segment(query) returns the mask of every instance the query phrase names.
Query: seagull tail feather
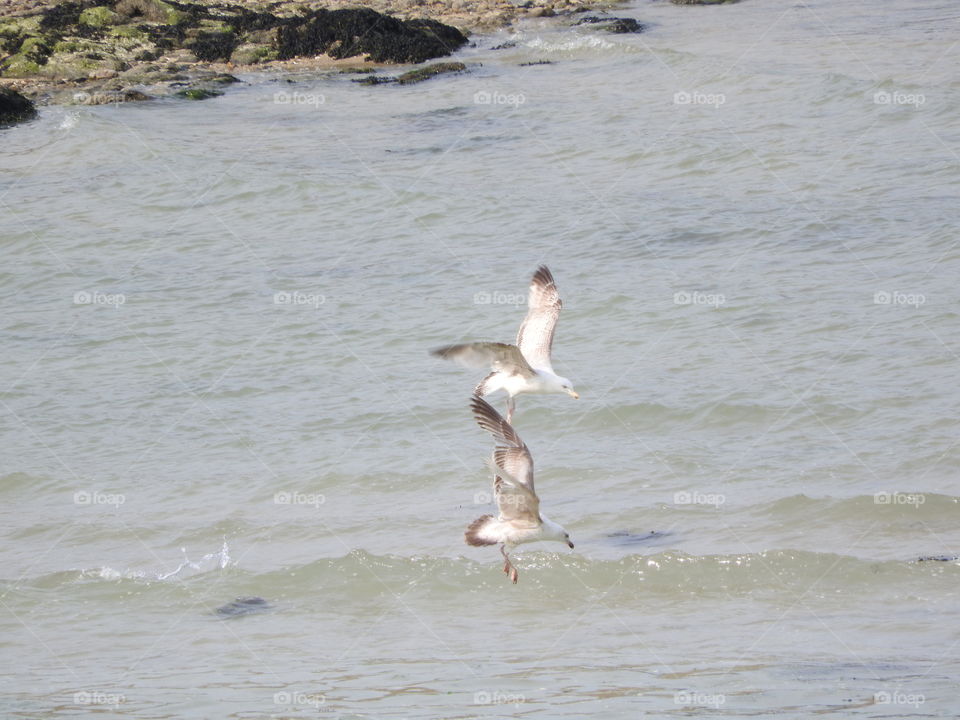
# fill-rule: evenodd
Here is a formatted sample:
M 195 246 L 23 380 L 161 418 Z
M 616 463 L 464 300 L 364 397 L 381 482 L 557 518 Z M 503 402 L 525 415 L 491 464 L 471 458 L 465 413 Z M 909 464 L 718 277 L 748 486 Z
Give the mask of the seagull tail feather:
M 485 514 L 473 521 L 467 528 L 464 534 L 466 543 L 472 546 L 481 546 L 497 544 L 497 540 L 491 539 L 484 534 L 484 530 L 486 530 L 489 523 L 495 522 L 493 516 Z
M 493 371 L 483 378 L 477 385 L 474 390 L 474 395 L 478 397 L 482 397 L 497 389 L 491 381 L 499 374 L 499 371 Z

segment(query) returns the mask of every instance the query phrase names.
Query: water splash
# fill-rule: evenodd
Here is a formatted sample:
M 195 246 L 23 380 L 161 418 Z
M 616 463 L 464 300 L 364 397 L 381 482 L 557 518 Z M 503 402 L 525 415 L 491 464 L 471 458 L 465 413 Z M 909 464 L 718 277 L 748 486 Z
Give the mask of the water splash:
M 224 539 L 219 550 L 204 554 L 198 561 L 192 561 L 188 556 L 186 547 L 181 547 L 182 559 L 175 569 L 167 572 L 159 571 L 128 570 L 120 571 L 108 566 L 80 571 L 80 577 L 88 579 L 115 580 L 134 579 L 132 580 L 164 581 L 174 578 L 182 578 L 195 573 L 201 573 L 216 569 L 222 570 L 237 563 L 230 558 L 228 542 Z
M 204 564 L 208 564 L 213 560 L 218 569 L 225 569 L 230 563 L 229 547 L 225 538 L 219 551 L 205 554 L 198 562 L 194 562 L 189 559 L 186 548 L 182 546 L 180 549 L 183 555 L 183 559 L 176 569 L 167 573 L 158 573 L 156 577 L 162 581 L 177 576 L 183 571 L 188 569 L 200 572 L 204 572 Z

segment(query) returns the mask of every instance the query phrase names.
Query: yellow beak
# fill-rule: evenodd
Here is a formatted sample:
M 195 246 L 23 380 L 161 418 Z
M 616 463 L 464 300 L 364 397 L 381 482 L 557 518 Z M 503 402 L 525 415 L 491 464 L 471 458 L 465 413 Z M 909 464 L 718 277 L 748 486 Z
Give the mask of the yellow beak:
M 571 389 L 566 391 L 569 395 L 575 399 L 579 399 L 579 394 L 575 391 Z

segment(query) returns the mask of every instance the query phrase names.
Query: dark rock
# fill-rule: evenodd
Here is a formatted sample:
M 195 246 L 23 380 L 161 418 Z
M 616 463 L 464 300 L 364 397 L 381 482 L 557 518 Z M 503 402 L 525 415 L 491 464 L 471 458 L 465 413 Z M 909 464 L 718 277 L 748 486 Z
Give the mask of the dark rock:
M 952 562 L 960 560 L 960 557 L 956 556 L 939 555 L 937 556 L 922 556 L 918 558 L 918 562 L 932 561 L 939 562 Z
M 554 64 L 553 61 L 547 60 L 539 60 L 535 61 L 526 62 L 518 64 L 521 67 L 525 67 L 541 65 L 547 65 Z
M 69 1 L 57 4 L 44 10 L 41 15 L 40 24 L 40 29 L 46 31 L 56 30 L 61 31 L 79 23 L 80 15 L 84 8 L 82 3 Z
M 396 82 L 396 77 L 389 77 L 377 75 L 368 75 L 365 77 L 353 80 L 351 81 L 363 85 L 376 85 Z
M 492 47 L 491 50 L 498 50 L 515 48 L 517 45 L 517 43 L 511 41 Z
M 277 29 L 276 42 L 279 59 L 326 54 L 338 59 L 362 55 L 374 62 L 418 63 L 429 59 L 448 55 L 468 41 L 457 29 L 432 20 L 423 19 L 402 21 L 367 8 L 331 10 L 320 9 L 306 12 L 303 18 L 289 18 Z
M 239 597 L 232 601 L 216 609 L 216 614 L 226 618 L 234 618 L 252 614 L 256 614 L 266 612 L 274 608 L 264 598 L 254 596 L 250 597 Z
M 0 86 L 0 125 L 10 124 L 30 119 L 36 115 L 36 110 L 33 102 L 19 93 L 11 89 Z
M 634 19 L 630 18 L 607 17 L 588 16 L 580 19 L 574 24 L 579 25 L 589 24 L 596 25 L 597 29 L 616 34 L 635 33 L 639 33 L 644 30 L 644 26 Z
M 672 4 L 683 5 L 710 5 L 731 4 L 740 1 L 738 0 L 671 0 Z
M 227 61 L 239 43 L 237 36 L 231 32 L 199 32 L 196 38 L 193 42 L 186 45 L 196 56 L 201 61 L 213 62 L 218 60 Z

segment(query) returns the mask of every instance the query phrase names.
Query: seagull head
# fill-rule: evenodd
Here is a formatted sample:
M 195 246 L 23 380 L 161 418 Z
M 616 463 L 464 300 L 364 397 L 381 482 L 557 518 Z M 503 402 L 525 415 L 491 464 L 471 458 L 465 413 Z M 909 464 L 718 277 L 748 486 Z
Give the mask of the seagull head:
M 550 520 L 541 514 L 543 526 L 543 539 L 557 541 L 565 544 L 573 550 L 575 544 L 571 541 L 569 533 L 560 525 Z
M 557 376 L 554 389 L 559 392 L 566 393 L 575 399 L 579 399 L 579 394 L 573 389 L 572 382 L 566 378 Z

